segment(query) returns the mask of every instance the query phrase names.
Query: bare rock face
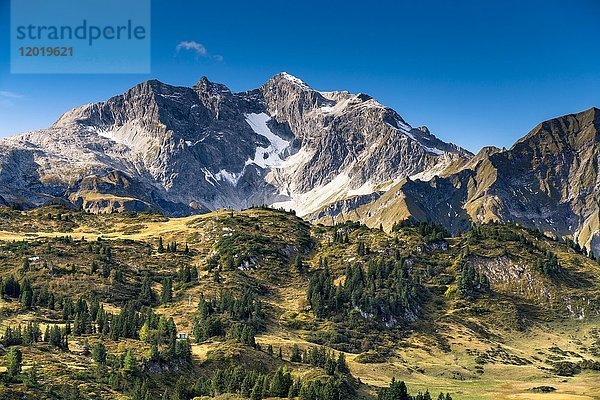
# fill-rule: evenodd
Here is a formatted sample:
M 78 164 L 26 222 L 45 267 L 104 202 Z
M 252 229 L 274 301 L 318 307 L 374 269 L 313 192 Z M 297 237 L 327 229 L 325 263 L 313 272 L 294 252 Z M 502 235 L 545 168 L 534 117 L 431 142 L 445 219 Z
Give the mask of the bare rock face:
M 0 195 L 5 203 L 28 207 L 60 201 L 64 201 L 93 212 L 107 212 L 128 209 L 156 210 L 171 215 L 185 215 L 223 207 L 242 208 L 257 204 L 274 204 L 296 209 L 302 215 L 355 193 L 370 194 L 403 177 L 430 169 L 451 157 L 467 160 L 470 154 L 456 146 L 444 143 L 426 131 L 412 128 L 395 112 L 363 94 L 355 95 L 345 92 L 318 92 L 290 74 L 282 73 L 275 76 L 258 89 L 234 94 L 224 85 L 211 82 L 203 76 L 193 87 L 176 87 L 153 80 L 142 83 L 104 102 L 85 105 L 67 112 L 50 128 L 0 140 Z
M 454 233 L 467 229 L 473 222 L 496 220 L 517 222 L 560 237 L 569 236 L 600 255 L 600 180 L 597 167 L 600 161 L 600 112 L 597 108 L 543 122 L 510 149 L 485 148 L 475 156 L 455 145 L 438 140 L 426 127 L 412 128 L 399 114 L 365 94 L 317 91 L 287 73 L 276 74 L 258 89 L 237 93 L 204 77 L 191 87 L 176 87 L 153 80 L 138 84 L 121 95 L 73 109 L 48 128 L 0 140 L 0 205 L 31 207 L 52 203 L 68 204 L 95 212 L 127 210 L 153 210 L 177 217 L 226 207 L 239 209 L 263 203 L 295 210 L 301 216 L 326 222 L 350 218 L 376 226 L 390 227 L 396 220 L 409 217 L 442 223 Z
M 394 222 L 386 221 L 384 210 L 396 207 L 405 209 L 404 216 L 413 216 L 423 220 L 438 221 L 454 231 L 465 229 L 471 222 L 508 221 L 535 228 L 556 237 L 571 237 L 596 255 L 600 254 L 600 177 L 598 171 L 600 160 L 600 110 L 593 108 L 583 112 L 553 119 L 540 124 L 508 150 L 485 148 L 455 172 L 444 172 L 429 180 L 410 180 L 400 183 L 379 199 L 359 211 L 374 223 L 382 219 L 384 224 Z

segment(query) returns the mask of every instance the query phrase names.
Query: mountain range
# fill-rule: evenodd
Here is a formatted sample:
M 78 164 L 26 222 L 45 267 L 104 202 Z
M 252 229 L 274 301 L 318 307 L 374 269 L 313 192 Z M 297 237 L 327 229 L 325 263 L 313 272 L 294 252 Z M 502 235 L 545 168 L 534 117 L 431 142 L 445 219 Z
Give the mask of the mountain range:
M 460 147 L 440 140 L 425 127 L 412 127 L 396 112 L 363 93 L 353 94 L 345 91 L 327 92 L 315 90 L 293 75 L 278 73 L 258 89 L 236 93 L 203 77 L 192 87 L 177 87 L 151 79 L 103 102 L 88 104 L 68 111 L 49 128 L 0 139 L 0 204 L 24 209 L 57 203 L 99 213 L 130 210 L 160 212 L 170 216 L 182 216 L 224 208 L 240 209 L 263 204 L 291 209 L 306 219 L 328 223 L 352 219 L 388 229 L 396 222 L 409 218 L 440 223 L 457 234 L 477 222 L 499 220 L 536 228 L 554 237 L 569 238 L 600 255 L 600 178 L 597 170 L 600 159 L 600 110 L 596 108 L 543 122 L 508 149 L 486 147 L 475 155 Z

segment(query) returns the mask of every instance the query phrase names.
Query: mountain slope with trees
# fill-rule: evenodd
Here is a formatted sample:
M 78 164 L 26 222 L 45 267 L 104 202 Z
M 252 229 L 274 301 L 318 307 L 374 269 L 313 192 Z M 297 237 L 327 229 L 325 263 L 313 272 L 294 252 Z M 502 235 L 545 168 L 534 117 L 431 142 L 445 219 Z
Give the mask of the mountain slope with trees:
M 77 399 L 82 398 L 144 399 L 151 398 L 188 399 L 195 397 L 239 398 L 362 399 L 412 398 L 507 399 L 540 387 L 552 387 L 557 394 L 591 400 L 597 388 L 600 353 L 598 261 L 590 258 L 573 242 L 559 242 L 535 230 L 513 224 L 485 223 L 454 237 L 441 225 L 410 220 L 397 221 L 390 233 L 351 221 L 333 226 L 311 225 L 291 213 L 267 208 L 215 212 L 200 216 L 170 219 L 156 214 L 128 213 L 96 215 L 54 206 L 24 212 L 4 208 L 0 217 L 1 298 L 0 352 L 5 364 L 0 391 L 3 398 Z

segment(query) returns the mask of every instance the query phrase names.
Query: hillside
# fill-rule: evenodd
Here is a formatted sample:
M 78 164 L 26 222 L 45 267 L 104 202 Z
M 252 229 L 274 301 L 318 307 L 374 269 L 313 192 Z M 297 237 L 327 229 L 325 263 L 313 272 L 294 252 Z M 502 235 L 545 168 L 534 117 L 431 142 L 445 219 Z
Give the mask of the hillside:
M 600 253 L 600 245 L 598 241 L 600 177 L 598 173 L 600 137 L 600 110 L 595 107 L 585 111 L 556 118 L 541 123 L 509 149 L 485 148 L 467 162 L 453 162 L 435 176 L 414 176 L 400 181 L 374 201 L 366 203 L 346 200 L 346 206 L 326 207 L 320 214 L 312 215 L 321 221 L 330 220 L 332 214 L 339 220 L 346 218 L 363 221 L 371 226 L 378 226 L 381 222 L 387 230 L 397 220 L 412 217 L 422 221 L 432 221 L 442 224 L 455 233 L 468 229 L 473 222 L 481 223 L 491 221 L 514 222 L 536 229 L 558 238 L 569 238 L 593 253 Z
M 513 224 L 484 223 L 451 238 L 444 226 L 399 219 L 387 232 L 352 222 L 330 226 L 310 224 L 290 213 L 261 207 L 240 211 L 223 210 L 181 218 L 134 212 L 94 214 L 53 206 L 24 211 L 3 209 L 0 215 L 1 306 L 2 357 L 15 359 L 15 348 L 22 352 L 22 373 L 3 372 L 0 397 L 50 399 L 99 398 L 130 399 L 159 398 L 180 399 L 203 396 L 260 398 L 298 396 L 302 399 L 351 398 L 377 398 L 377 392 L 393 380 L 404 381 L 413 395 L 428 390 L 435 399 L 441 391 L 456 399 L 599 399 L 600 341 L 600 264 L 581 253 L 575 244 L 559 242 L 536 231 Z M 396 384 L 378 397 L 391 396 Z

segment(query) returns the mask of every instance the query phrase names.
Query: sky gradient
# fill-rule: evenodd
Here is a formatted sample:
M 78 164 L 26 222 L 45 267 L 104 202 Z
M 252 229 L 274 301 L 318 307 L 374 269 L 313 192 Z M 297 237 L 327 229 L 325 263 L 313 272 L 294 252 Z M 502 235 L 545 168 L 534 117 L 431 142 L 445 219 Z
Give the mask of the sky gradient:
M 489 2 L 485 1 L 359 2 L 343 1 L 288 3 L 279 1 L 195 2 L 177 0 L 152 2 L 152 70 L 151 74 L 61 75 L 14 75 L 10 73 L 9 46 L 9 1 L 0 0 L 0 137 L 48 126 L 67 110 L 78 105 L 107 99 L 144 80 L 157 79 L 170 84 L 191 86 L 203 75 L 236 91 L 256 88 L 277 72 L 287 71 L 319 90 L 344 90 L 367 93 L 395 110 L 412 126 L 426 125 L 438 138 L 455 143 L 475 152 L 485 145 L 510 146 L 542 120 L 600 105 L 600 0 L 541 0 Z

